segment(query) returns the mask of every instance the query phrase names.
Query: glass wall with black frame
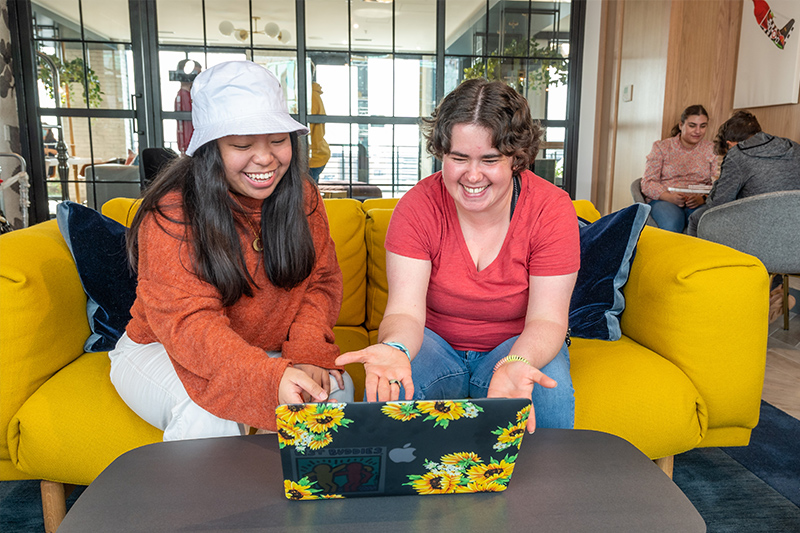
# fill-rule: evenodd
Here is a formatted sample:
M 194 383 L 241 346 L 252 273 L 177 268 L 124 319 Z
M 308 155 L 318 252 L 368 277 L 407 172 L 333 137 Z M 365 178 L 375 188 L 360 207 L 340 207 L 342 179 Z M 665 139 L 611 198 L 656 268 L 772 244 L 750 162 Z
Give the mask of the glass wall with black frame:
M 445 92 L 449 92 L 465 79 L 478 78 L 502 81 L 527 98 L 533 119 L 539 120 L 546 133 L 533 170 L 563 188 L 566 184 L 563 179 L 564 157 L 570 155 L 565 145 L 565 130 L 577 127 L 576 121 L 568 116 L 568 86 L 570 78 L 571 59 L 570 55 L 572 2 L 566 1 L 536 2 L 525 0 L 446 0 L 445 41 Z
M 197 0 L 32 0 L 27 22 L 38 60 L 33 118 L 44 127 L 36 159 L 43 167 L 32 175 L 53 205 L 66 199 L 90 203 L 84 165 L 135 163 L 141 143 L 183 151 L 191 135 L 191 86 L 194 76 L 211 66 L 227 60 L 252 60 L 269 68 L 281 81 L 289 107 L 298 120 L 321 125 L 331 154 L 319 178 L 321 183 L 372 184 L 385 196 L 397 196 L 441 166 L 425 152 L 419 118 L 430 116 L 440 99 L 467 78 L 483 77 L 508 83 L 527 98 L 533 115 L 547 130 L 535 169 L 570 191 L 570 162 L 576 157 L 571 139 L 576 138 L 578 90 L 572 85 L 579 73 L 581 36 L 571 33 L 585 0 L 395 0 L 391 2 L 336 0 L 232 0 L 226 3 Z M 53 91 L 53 70 L 60 76 L 58 102 Z M 56 150 L 61 134 L 63 158 L 44 149 Z M 88 179 L 103 175 L 92 170 Z M 48 133 L 57 140 L 44 142 Z
M 35 105 L 42 131 L 42 151 L 37 160 L 42 162 L 42 168 L 32 168 L 32 177 L 46 181 L 47 211 L 52 218 L 58 202 L 70 200 L 98 209 L 101 198 L 95 194 L 100 175 L 107 176 L 110 182 L 101 184 L 111 197 L 138 191 L 138 173 L 129 169 L 123 181 L 104 167 L 105 172 L 97 172 L 101 165 L 131 163 L 138 150 L 133 117 L 133 62 L 127 0 L 106 0 L 100 3 L 80 1 L 37 0 L 31 3 L 31 22 L 34 51 L 37 63 Z

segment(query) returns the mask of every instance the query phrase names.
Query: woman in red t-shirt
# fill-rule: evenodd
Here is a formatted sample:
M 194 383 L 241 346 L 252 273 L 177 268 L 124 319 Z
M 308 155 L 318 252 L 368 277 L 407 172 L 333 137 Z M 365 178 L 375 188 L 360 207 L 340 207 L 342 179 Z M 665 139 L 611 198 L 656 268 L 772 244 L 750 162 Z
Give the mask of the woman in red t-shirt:
M 532 397 L 536 416 L 529 417 L 528 428 L 531 432 L 537 424 L 548 427 L 573 427 L 574 393 L 571 383 L 566 335 L 570 299 L 580 262 L 579 233 L 575 212 L 567 193 L 528 171 L 536 155 L 543 130 L 531 118 L 527 101 L 504 83 L 481 80 L 467 80 L 445 98 L 427 123 L 427 150 L 442 161 L 443 170 L 421 181 L 400 200 L 393 214 L 385 243 L 387 252 L 388 304 L 379 330 L 379 344 L 338 357 L 337 364 L 363 362 L 366 370 L 367 400 L 442 399 L 489 397 Z

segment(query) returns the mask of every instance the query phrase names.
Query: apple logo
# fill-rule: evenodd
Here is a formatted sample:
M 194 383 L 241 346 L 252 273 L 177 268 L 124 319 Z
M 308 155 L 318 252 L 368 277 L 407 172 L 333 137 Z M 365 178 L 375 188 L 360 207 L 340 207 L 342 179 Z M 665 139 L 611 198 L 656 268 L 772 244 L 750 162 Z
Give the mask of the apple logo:
M 389 451 L 389 459 L 396 463 L 411 462 L 415 460 L 416 458 L 414 454 L 416 448 L 410 447 L 412 443 L 407 443 L 401 448 L 395 448 Z

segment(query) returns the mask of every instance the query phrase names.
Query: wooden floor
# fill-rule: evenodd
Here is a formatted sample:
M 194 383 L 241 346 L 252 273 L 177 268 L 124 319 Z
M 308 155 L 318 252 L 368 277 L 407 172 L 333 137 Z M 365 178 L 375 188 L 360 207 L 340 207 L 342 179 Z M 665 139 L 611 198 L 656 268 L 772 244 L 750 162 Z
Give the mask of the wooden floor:
M 792 312 L 788 330 L 783 330 L 783 316 L 770 324 L 764 388 L 762 398 L 769 403 L 800 420 L 800 314 Z M 790 287 L 794 289 L 800 289 L 800 277 L 791 277 Z M 797 310 L 800 304 L 793 309 Z

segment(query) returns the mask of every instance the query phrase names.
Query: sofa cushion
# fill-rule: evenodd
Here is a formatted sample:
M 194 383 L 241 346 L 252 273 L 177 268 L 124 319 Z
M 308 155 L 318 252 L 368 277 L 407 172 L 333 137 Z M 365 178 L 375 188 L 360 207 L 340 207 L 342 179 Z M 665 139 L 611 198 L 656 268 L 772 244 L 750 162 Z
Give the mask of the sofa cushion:
M 572 335 L 576 337 L 606 340 L 617 340 L 621 338 L 620 315 L 626 306 L 622 288 L 627 282 L 639 237 L 649 214 L 650 206 L 638 203 L 589 223 L 580 219 L 581 265 L 571 299 L 569 321 Z
M 329 223 L 331 237 L 335 244 L 337 260 L 343 274 L 343 300 L 336 326 L 358 326 L 363 324 L 365 316 L 366 288 L 366 250 L 363 239 L 365 223 L 365 216 L 361 208 L 360 202 L 354 199 L 324 199 L 324 203 Z
M 709 411 L 706 403 L 692 380 L 677 366 L 661 355 L 639 344 L 624 335 L 619 341 L 610 342 L 593 339 L 574 339 L 570 350 L 571 372 L 575 394 L 575 428 L 601 431 L 614 434 L 629 441 L 652 459 L 668 456 L 695 448 L 707 434 L 709 423 Z
M 76 203 L 67 201 L 60 204 L 57 209 L 58 225 L 75 261 L 80 279 L 88 298 L 86 307 L 92 332 L 86 341 L 85 348 L 86 352 L 108 351 L 116 345 L 131 317 L 130 310 L 136 296 L 136 278 L 130 270 L 125 246 L 125 226 L 91 209 Z
M 56 220 L 50 220 L 0 236 L 0 429 L 0 479 L 15 479 L 24 475 L 11 466 L 6 430 L 12 417 L 32 394 L 36 392 L 52 375 L 84 353 L 83 345 L 90 332 L 86 315 L 86 296 L 81 286 L 74 262 L 57 226 Z
M 131 449 L 163 440 L 163 432 L 145 422 L 128 407 L 119 396 L 109 378 L 110 362 L 106 353 L 87 353 L 68 365 L 46 382 L 29 398 L 12 419 L 8 432 L 12 460 L 19 469 L 35 477 L 55 481 L 88 485 L 105 468 L 118 457 Z
M 388 298 L 388 286 L 386 268 L 386 252 L 384 246 L 384 241 L 393 210 L 386 208 L 374 208 L 368 210 L 365 237 L 368 258 L 367 275 L 367 307 L 366 326 L 368 330 L 377 330 L 383 317 Z

